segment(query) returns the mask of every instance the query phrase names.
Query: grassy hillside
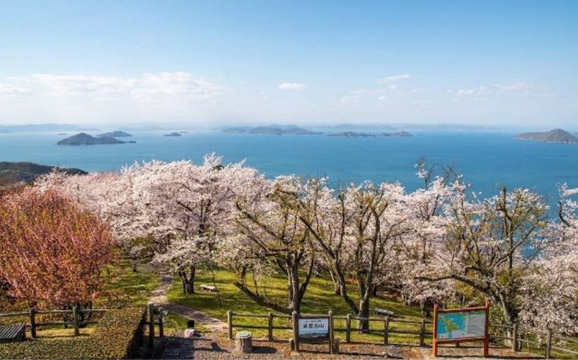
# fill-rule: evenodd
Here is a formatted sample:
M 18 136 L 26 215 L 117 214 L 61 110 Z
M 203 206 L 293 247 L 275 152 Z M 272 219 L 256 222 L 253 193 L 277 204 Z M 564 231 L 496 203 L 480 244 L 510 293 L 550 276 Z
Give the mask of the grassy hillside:
M 222 270 L 216 271 L 216 283 L 220 292 L 216 293 L 199 290 L 199 284 L 212 284 L 212 276 L 210 272 L 201 270 L 197 272 L 196 294 L 190 295 L 183 294 L 180 282 L 176 280 L 168 295 L 170 301 L 189 306 L 206 313 L 221 320 L 226 321 L 226 313 L 229 309 L 236 313 L 267 314 L 270 310 L 255 303 L 233 285 L 237 275 L 228 271 Z M 344 316 L 352 312 L 342 299 L 342 298 L 332 293 L 333 285 L 329 279 L 319 278 L 312 278 L 303 302 L 303 313 L 325 314 L 331 309 L 335 316 Z M 381 297 L 372 300 L 371 309 L 378 308 L 383 308 L 394 311 L 396 315 L 412 320 L 420 321 L 421 317 L 419 309 L 408 307 L 392 299 Z M 274 277 L 265 283 L 259 290 L 261 294 L 266 294 L 269 299 L 274 299 L 285 304 L 286 287 L 284 278 Z M 396 334 L 392 334 L 389 339 L 393 342 L 417 344 L 418 340 L 416 336 Z M 381 341 L 381 335 L 369 335 L 353 332 L 351 340 L 370 341 Z M 241 320 L 234 320 L 235 323 L 250 325 L 267 325 L 267 319 L 246 318 Z M 418 331 L 419 325 L 392 323 L 391 330 L 401 330 Z M 289 331 L 283 330 L 275 330 L 275 337 L 287 339 L 291 337 Z M 383 321 L 371 322 L 371 329 L 383 331 Z M 249 329 L 257 337 L 267 335 L 265 330 Z M 284 319 L 275 319 L 275 325 L 288 326 L 288 321 Z M 335 320 L 335 328 L 345 328 L 345 320 Z M 345 339 L 345 332 L 339 332 L 337 338 Z M 350 295 L 355 295 L 355 290 L 352 286 Z M 235 332 L 241 330 L 235 328 Z M 356 326 L 354 321 L 352 327 Z

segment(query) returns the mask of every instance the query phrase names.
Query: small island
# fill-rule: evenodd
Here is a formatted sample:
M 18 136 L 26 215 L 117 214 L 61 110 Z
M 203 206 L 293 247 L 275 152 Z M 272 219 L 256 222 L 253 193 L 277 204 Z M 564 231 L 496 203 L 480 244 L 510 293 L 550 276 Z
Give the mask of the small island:
M 181 133 L 177 132 L 171 132 L 173 133 L 164 134 L 165 137 L 181 137 L 182 135 Z
M 128 143 L 108 136 L 103 136 L 95 137 L 83 132 L 73 136 L 63 139 L 57 142 L 57 145 L 77 146 L 84 145 L 102 145 L 123 144 Z
M 577 137 L 566 131 L 561 129 L 555 129 L 545 132 L 535 132 L 523 133 L 519 134 L 516 138 L 518 140 L 523 140 L 538 141 L 550 143 L 571 144 L 578 143 L 578 137 Z
M 404 131 L 387 133 L 388 132 L 376 133 L 367 133 L 347 131 L 348 132 L 343 132 L 327 134 L 327 136 L 334 137 L 345 137 L 349 138 L 366 137 L 412 137 L 412 134 Z
M 238 127 L 232 127 L 223 129 L 223 133 L 234 134 L 240 134 L 263 135 L 319 135 L 323 133 L 311 131 L 301 127 L 294 125 L 272 125 L 270 126 L 264 126 L 250 127 L 246 126 Z
M 122 137 L 132 137 L 132 134 L 122 131 L 111 131 L 113 132 L 108 132 L 97 135 L 100 137 L 111 137 L 115 138 Z

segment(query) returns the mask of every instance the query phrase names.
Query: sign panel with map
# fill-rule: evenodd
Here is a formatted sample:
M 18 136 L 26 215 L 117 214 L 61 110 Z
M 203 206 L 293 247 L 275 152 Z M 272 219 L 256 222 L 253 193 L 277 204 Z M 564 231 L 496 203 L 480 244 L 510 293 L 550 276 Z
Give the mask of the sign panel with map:
M 486 311 L 472 311 L 468 312 L 440 313 L 437 320 L 437 338 L 440 340 L 445 340 L 471 338 L 483 338 L 485 335 Z
M 437 304 L 434 308 L 433 355 L 438 356 L 438 344 L 442 344 L 477 341 L 483 341 L 484 356 L 488 356 L 489 347 L 488 324 L 489 311 L 491 304 L 488 300 L 484 307 L 479 307 L 456 309 L 438 309 Z

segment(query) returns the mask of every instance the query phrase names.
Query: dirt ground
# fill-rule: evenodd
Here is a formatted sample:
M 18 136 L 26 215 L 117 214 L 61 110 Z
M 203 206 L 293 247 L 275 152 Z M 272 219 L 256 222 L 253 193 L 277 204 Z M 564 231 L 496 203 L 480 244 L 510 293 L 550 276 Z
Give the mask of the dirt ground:
M 215 341 L 209 338 L 200 337 L 193 340 L 193 349 L 191 353 L 194 359 L 297 359 L 374 359 L 378 358 L 401 359 L 434 359 L 431 347 L 402 346 L 394 345 L 386 346 L 378 344 L 340 344 L 340 355 L 330 355 L 326 344 L 316 345 L 302 344 L 300 353 L 291 352 L 287 341 L 277 341 L 271 342 L 263 340 L 253 340 L 254 351 L 250 354 L 235 354 L 234 342 L 227 340 Z M 439 359 L 483 359 L 482 348 L 474 345 L 470 346 L 462 345 L 460 347 L 450 346 L 439 347 Z M 540 359 L 541 357 L 524 353 L 513 353 L 507 349 L 497 348 L 491 348 L 489 359 Z

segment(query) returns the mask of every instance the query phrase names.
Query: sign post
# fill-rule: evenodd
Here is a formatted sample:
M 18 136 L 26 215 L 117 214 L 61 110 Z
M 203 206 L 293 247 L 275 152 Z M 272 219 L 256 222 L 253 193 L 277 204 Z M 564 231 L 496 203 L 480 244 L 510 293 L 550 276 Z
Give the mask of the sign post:
M 300 345 L 302 343 L 318 343 L 329 342 L 329 351 L 332 355 L 334 351 L 333 315 L 330 310 L 327 315 L 303 315 L 296 312 L 292 314 L 294 350 L 299 353 Z
M 491 304 L 489 299 L 483 307 L 478 307 L 458 309 L 438 309 L 437 305 L 434 305 L 433 344 L 433 356 L 438 357 L 438 344 L 454 343 L 457 344 L 464 342 L 483 341 L 483 346 L 484 356 L 487 357 L 489 350 L 489 337 L 488 333 L 489 321 L 489 311 Z

